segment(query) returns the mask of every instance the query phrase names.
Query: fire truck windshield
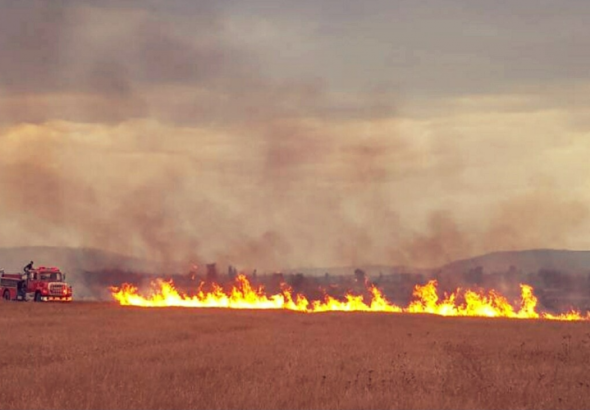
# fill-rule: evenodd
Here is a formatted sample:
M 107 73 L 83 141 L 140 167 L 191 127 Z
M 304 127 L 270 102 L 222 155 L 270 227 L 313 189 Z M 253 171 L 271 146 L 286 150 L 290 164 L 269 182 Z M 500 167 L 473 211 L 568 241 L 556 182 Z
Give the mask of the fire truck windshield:
M 41 273 L 40 274 L 40 280 L 42 281 L 46 281 L 59 282 L 63 279 L 61 273 L 57 272 L 43 272 Z

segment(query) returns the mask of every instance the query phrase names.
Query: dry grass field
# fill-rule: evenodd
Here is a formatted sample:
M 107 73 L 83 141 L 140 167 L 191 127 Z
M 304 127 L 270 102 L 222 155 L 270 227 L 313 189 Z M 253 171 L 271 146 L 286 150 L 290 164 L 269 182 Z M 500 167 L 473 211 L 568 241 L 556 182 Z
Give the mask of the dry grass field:
M 493 320 L 386 314 L 303 314 L 287 312 L 124 308 L 108 303 L 77 303 L 62 305 L 5 302 L 0 304 L 0 409 L 319 409 L 462 408 L 590 408 L 590 324 L 508 320 Z

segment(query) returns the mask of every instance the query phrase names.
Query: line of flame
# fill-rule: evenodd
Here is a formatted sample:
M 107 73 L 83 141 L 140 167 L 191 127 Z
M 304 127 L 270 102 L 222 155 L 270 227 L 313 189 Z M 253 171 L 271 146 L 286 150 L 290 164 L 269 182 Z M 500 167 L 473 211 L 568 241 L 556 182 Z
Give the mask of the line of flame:
M 406 308 L 402 308 L 388 301 L 379 289 L 370 284 L 368 290 L 371 295 L 369 304 L 362 295 L 346 294 L 343 301 L 327 295 L 321 300 L 310 301 L 303 295 L 294 293 L 290 287 L 283 284 L 281 294 L 267 295 L 262 286 L 254 287 L 244 275 L 237 275 L 235 285 L 228 291 L 224 291 L 221 286 L 213 284 L 211 290 L 205 291 L 200 287 L 195 295 L 189 295 L 178 291 L 171 281 L 158 280 L 152 284 L 153 291 L 150 296 L 142 296 L 136 287 L 128 284 L 111 288 L 112 297 L 122 305 L 145 307 L 180 307 L 203 308 L 256 309 L 281 309 L 309 313 L 326 312 L 330 311 L 361 312 L 423 313 L 445 316 L 497 317 L 526 319 L 540 319 L 570 321 L 590 321 L 590 311 L 583 315 L 579 310 L 573 310 L 560 314 L 540 313 L 536 310 L 538 301 L 530 285 L 521 284 L 521 297 L 518 310 L 513 307 L 504 296 L 494 290 L 485 291 L 465 290 L 458 289 L 442 298 L 438 297 L 436 280 L 432 280 L 424 285 L 416 285 L 413 293 L 414 299 Z M 458 303 L 460 295 L 464 301 Z

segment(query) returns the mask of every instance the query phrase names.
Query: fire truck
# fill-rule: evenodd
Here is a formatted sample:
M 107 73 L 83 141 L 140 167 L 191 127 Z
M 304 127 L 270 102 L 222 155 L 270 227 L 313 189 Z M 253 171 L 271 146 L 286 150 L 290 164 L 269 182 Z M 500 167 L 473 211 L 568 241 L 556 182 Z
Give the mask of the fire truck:
M 72 287 L 65 282 L 65 274 L 60 271 L 57 267 L 48 267 L 42 266 L 40 267 L 25 269 L 25 273 L 9 274 L 0 269 L 0 294 L 4 300 L 45 302 L 50 301 L 68 302 L 72 301 L 73 292 Z

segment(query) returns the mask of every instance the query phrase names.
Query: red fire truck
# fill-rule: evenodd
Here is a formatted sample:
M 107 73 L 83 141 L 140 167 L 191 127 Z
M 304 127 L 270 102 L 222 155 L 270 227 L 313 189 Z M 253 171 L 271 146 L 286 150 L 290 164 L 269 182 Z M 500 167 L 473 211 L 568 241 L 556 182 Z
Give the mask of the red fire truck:
M 41 267 L 26 269 L 24 273 L 12 274 L 7 274 L 0 270 L 0 294 L 4 300 L 23 301 L 28 301 L 33 300 L 37 302 L 53 301 L 70 302 L 73 296 L 72 287 L 65 282 L 65 274 L 60 271 L 57 267 L 49 267 L 41 266 Z

